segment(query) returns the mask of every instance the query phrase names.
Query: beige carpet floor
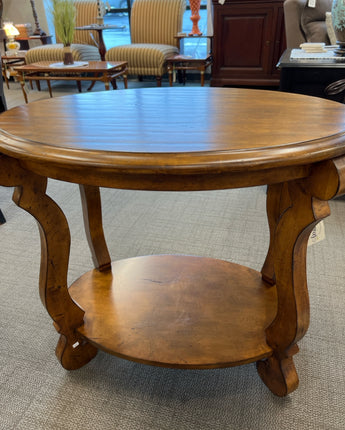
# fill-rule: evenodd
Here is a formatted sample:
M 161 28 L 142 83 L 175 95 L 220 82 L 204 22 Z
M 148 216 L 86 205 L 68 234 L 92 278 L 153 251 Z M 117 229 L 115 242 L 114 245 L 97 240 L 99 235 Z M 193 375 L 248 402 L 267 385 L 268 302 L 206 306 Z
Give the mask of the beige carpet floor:
M 345 377 L 344 362 L 345 348 L 344 279 L 345 243 L 344 212 L 345 199 L 331 202 L 332 215 L 325 220 L 326 239 L 308 248 L 308 272 L 311 308 L 310 330 L 300 343 L 300 353 L 294 357 L 300 380 L 300 388 L 286 398 L 278 398 L 271 394 L 257 375 L 254 364 L 226 369 L 204 370 L 176 370 L 151 367 L 123 360 L 101 352 L 86 367 L 70 372 L 63 369 L 55 358 L 54 350 L 58 337 L 46 312 L 39 300 L 37 288 L 40 250 L 38 230 L 34 220 L 11 202 L 11 189 L 0 187 L 0 205 L 8 221 L 0 227 L 1 247 L 0 280 L 0 429 L 51 430 L 67 429 L 168 430 L 331 429 L 343 430 L 345 426 Z M 216 257 L 260 269 L 266 252 L 268 240 L 265 213 L 265 187 L 248 189 L 189 193 L 172 193 L 102 190 L 105 231 L 112 259 L 157 253 L 184 253 Z M 70 282 L 93 266 L 84 236 L 77 185 L 50 181 L 48 192 L 66 212 L 72 234 Z

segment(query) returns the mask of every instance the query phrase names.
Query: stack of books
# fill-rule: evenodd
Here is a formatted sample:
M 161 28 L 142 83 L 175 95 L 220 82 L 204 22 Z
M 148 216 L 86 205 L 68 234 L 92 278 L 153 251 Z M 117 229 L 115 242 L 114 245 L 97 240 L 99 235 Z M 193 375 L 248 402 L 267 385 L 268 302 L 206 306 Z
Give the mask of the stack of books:
M 300 48 L 304 51 L 308 53 L 318 53 L 327 52 L 327 50 L 325 48 L 325 43 L 304 43 L 300 45 Z

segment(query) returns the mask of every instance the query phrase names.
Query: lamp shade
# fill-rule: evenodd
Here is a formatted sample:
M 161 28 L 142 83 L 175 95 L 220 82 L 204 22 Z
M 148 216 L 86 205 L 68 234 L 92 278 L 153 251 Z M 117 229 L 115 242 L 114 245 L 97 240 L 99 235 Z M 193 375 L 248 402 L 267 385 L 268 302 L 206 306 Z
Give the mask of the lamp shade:
M 18 36 L 20 34 L 18 30 L 12 23 L 7 22 L 5 23 L 3 28 L 5 32 L 7 37 L 11 37 Z

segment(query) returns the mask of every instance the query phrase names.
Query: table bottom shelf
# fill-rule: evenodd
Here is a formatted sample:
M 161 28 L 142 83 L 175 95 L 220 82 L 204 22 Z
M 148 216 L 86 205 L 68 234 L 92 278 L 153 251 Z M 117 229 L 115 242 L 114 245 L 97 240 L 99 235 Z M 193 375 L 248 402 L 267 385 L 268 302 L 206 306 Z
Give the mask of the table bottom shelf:
M 185 368 L 209 368 L 233 366 L 256 361 L 271 355 L 272 351 L 265 340 L 265 329 L 273 320 L 277 311 L 277 299 L 275 286 L 270 286 L 262 281 L 260 273 L 249 268 L 221 260 L 199 257 L 176 255 L 158 255 L 126 259 L 112 263 L 112 269 L 106 272 L 91 270 L 75 281 L 69 289 L 72 299 L 85 311 L 84 324 L 77 331 L 96 347 L 118 356 L 143 363 L 166 367 Z

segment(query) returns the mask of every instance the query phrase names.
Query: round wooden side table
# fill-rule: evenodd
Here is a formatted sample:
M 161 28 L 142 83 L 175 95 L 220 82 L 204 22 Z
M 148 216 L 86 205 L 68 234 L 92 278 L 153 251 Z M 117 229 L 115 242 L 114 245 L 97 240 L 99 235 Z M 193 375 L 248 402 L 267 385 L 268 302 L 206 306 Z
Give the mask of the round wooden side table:
M 4 112 L 0 119 L 0 185 L 16 186 L 14 201 L 35 217 L 39 225 L 42 247 L 40 279 L 40 297 L 61 336 L 55 353 L 65 369 L 76 369 L 87 363 L 101 349 L 117 356 L 147 364 L 181 368 L 208 368 L 232 366 L 255 362 L 261 378 L 273 393 L 283 396 L 294 390 L 299 383 L 292 356 L 298 351 L 297 343 L 306 333 L 310 321 L 306 275 L 306 254 L 308 237 L 314 226 L 329 214 L 328 200 L 345 192 L 345 105 L 306 96 L 259 90 L 212 88 L 154 88 L 147 89 L 81 94 L 36 102 Z M 267 211 L 271 243 L 261 272 L 226 261 L 199 256 L 171 255 L 144 256 L 111 262 L 103 233 L 99 187 L 165 191 L 213 190 L 268 184 Z M 68 287 L 67 280 L 70 240 L 69 228 L 63 212 L 46 193 L 47 177 L 80 184 L 85 228 L 95 267 Z

